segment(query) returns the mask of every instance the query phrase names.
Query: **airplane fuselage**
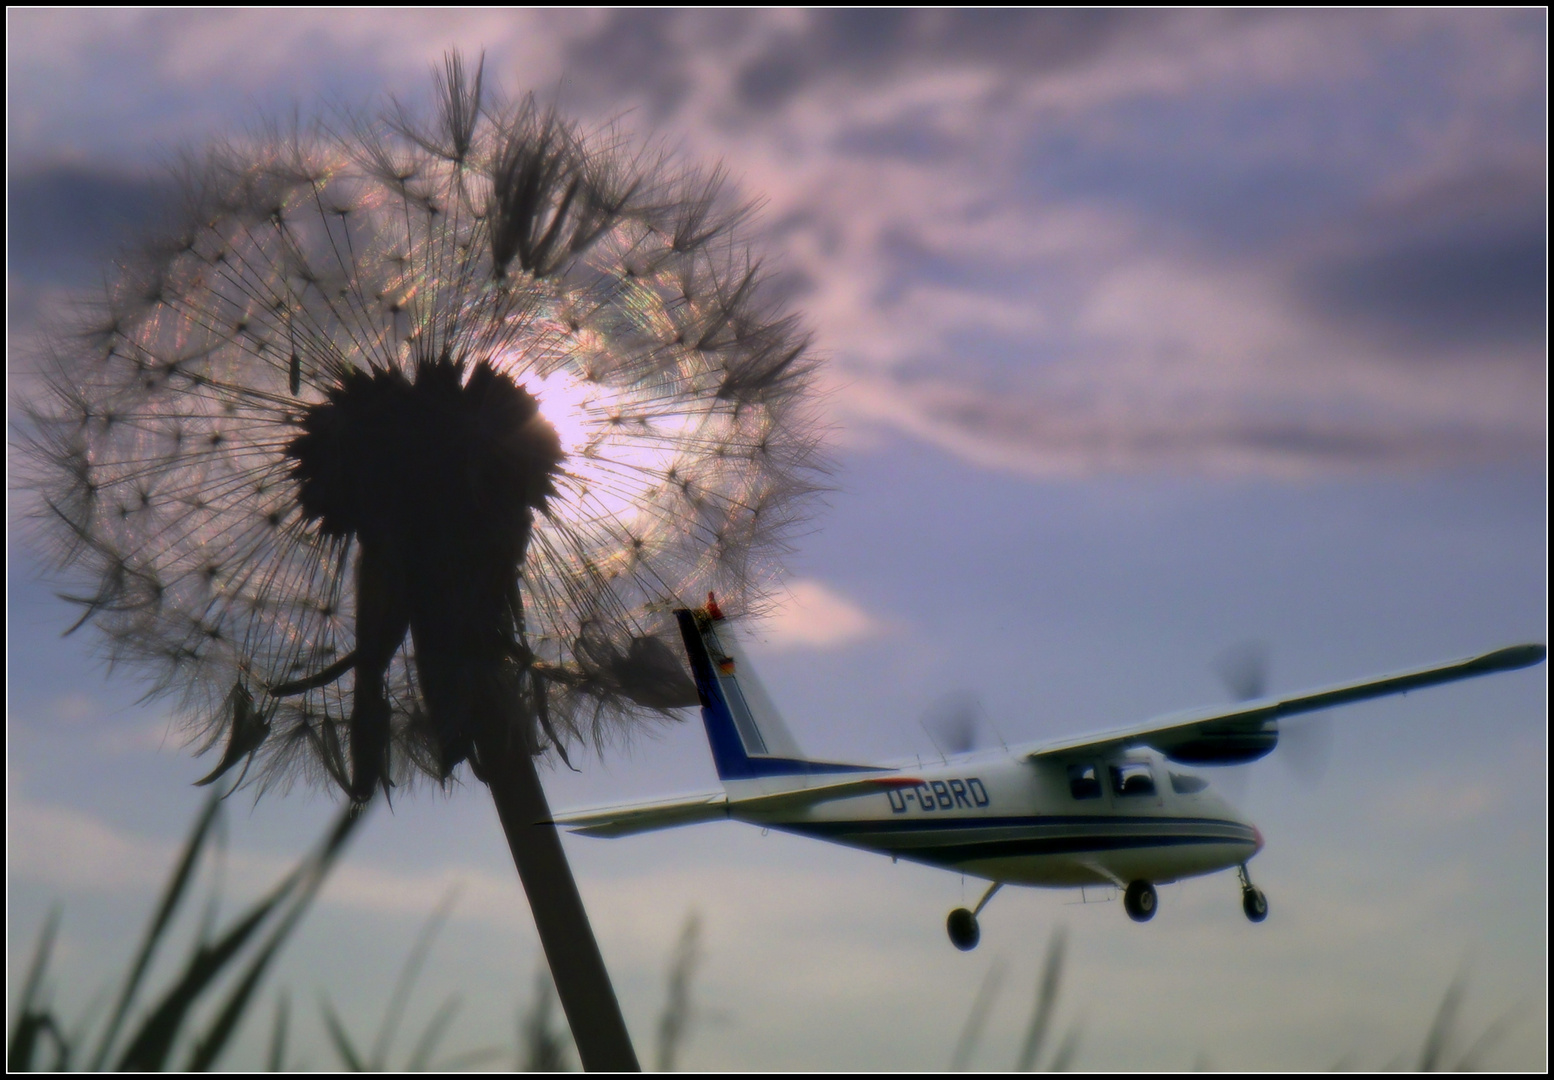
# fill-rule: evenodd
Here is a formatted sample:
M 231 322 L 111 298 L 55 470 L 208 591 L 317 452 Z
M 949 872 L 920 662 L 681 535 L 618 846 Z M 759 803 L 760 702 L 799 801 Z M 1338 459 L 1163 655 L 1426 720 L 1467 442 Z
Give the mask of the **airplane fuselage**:
M 1135 880 L 1167 882 L 1244 865 L 1262 846 L 1261 836 L 1197 776 L 1153 753 L 1133 751 L 1119 756 L 1031 762 L 1004 752 L 953 757 L 931 763 L 893 763 L 892 786 L 878 792 L 817 804 L 801 814 L 743 807 L 732 797 L 729 814 L 739 820 L 1010 884 L 1058 887 L 1128 883 Z

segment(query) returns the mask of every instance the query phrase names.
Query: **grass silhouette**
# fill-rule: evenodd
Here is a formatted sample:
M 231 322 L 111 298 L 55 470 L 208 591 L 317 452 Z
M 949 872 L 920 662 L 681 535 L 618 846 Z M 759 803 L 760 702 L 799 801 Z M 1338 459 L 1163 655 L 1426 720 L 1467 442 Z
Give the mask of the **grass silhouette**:
M 258 992 L 273 961 L 307 911 L 363 814 L 352 805 L 339 814 L 321 843 L 264 896 L 219 930 L 202 925 L 175 979 L 144 1006 L 149 970 L 176 929 L 201 864 L 217 835 L 224 794 L 218 791 L 207 801 L 185 843 L 116 994 L 101 991 L 73 1026 L 65 1024 L 51 1003 L 47 971 L 57 943 L 63 912 L 56 905 L 40 931 L 8 1040 L 7 1064 L 9 1071 L 207 1071 L 215 1066 L 258 1001 Z M 506 1059 L 518 1071 L 558 1072 L 574 1068 L 575 1049 L 564 1026 L 557 1027 L 558 999 L 548 968 L 540 964 L 530 1005 L 519 1013 L 516 1046 L 481 1046 L 436 1057 L 462 1005 L 459 993 L 448 994 L 425 1022 L 400 1063 L 391 1063 L 391 1053 L 436 938 L 451 916 L 457 897 L 456 888 L 431 912 L 401 968 L 370 1044 L 350 1034 L 326 995 L 319 996 L 323 1027 L 343 1069 L 350 1071 L 445 1071 L 491 1067 Z M 1388 1070 L 1473 1071 L 1482 1067 L 1528 1013 L 1526 1005 L 1508 1010 L 1471 1037 L 1460 1029 L 1468 977 L 1464 970 L 1450 982 L 1416 1052 L 1403 1052 L 1387 1063 Z M 1073 1022 L 1048 1056 L 1061 999 L 1068 938 L 1061 926 L 1051 934 L 1043 957 L 1035 1001 L 1014 1066 L 1017 1071 L 1063 1071 L 1075 1065 L 1082 1027 Z M 655 1063 L 661 1072 L 675 1069 L 698 1014 L 691 991 L 702 956 L 700 916 L 689 912 L 670 958 Z M 980 985 L 948 1066 L 953 1071 L 969 1068 L 1005 980 L 1006 962 L 998 957 Z M 300 1066 L 287 1058 L 292 1026 L 291 999 L 284 989 L 278 992 L 264 1066 L 271 1072 Z M 1212 1059 L 1200 1053 L 1194 1068 L 1212 1071 Z M 1335 1071 L 1356 1066 L 1352 1055 L 1334 1063 Z
M 67 1032 L 51 1005 L 45 979 L 62 914 L 56 906 L 42 930 L 8 1041 L 7 1066 L 10 1071 L 49 1070 L 207 1071 L 215 1066 L 249 1011 L 273 961 L 303 917 L 363 815 L 362 807 L 348 805 L 338 816 L 321 844 L 275 887 L 218 933 L 203 924 L 177 978 L 148 1007 L 137 1008 L 149 970 L 175 925 L 204 854 L 212 842 L 225 791 L 217 789 L 209 799 L 183 849 L 105 1022 L 94 1034 L 96 1007 L 89 1007 L 76 1028 Z M 284 1048 L 286 1010 L 283 1003 L 277 1017 L 278 1044 Z

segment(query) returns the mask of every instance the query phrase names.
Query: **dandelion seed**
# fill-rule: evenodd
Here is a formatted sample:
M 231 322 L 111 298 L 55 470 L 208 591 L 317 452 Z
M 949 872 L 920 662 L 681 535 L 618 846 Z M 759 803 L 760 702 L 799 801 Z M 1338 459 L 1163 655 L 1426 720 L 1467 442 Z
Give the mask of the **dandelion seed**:
M 181 174 L 184 220 L 125 264 L 93 319 L 49 346 L 46 391 L 29 409 L 28 448 L 53 547 L 67 573 L 86 579 L 75 600 L 103 635 L 110 660 L 146 671 L 210 748 L 226 746 L 214 777 L 240 765 L 261 791 L 300 778 L 337 786 L 358 802 L 421 776 L 445 783 L 464 762 L 495 792 L 510 837 L 548 819 L 533 757 L 604 744 L 697 698 L 669 640 L 675 603 L 714 588 L 731 609 L 751 603 L 822 470 L 807 403 L 815 364 L 802 327 L 764 302 L 760 264 L 742 234 L 749 207 L 730 199 L 722 172 L 683 168 L 574 126 L 530 99 L 498 109 L 483 100 L 483 72 L 452 56 L 438 80 L 439 113 L 426 123 L 397 105 L 385 119 L 279 130 L 190 159 Z

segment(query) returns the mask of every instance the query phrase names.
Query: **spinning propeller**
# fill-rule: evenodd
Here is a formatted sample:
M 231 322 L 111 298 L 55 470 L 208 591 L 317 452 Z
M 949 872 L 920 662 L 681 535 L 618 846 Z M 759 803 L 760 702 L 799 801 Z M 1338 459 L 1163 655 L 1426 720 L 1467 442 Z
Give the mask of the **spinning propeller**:
M 942 756 L 949 756 L 968 752 L 980 746 L 980 734 L 985 725 L 986 711 L 977 695 L 970 690 L 959 690 L 943 696 L 929 706 L 918 722 Z
M 1275 754 L 1301 783 L 1308 787 L 1317 787 L 1325 773 L 1330 757 L 1333 736 L 1331 718 L 1322 712 L 1296 717 L 1288 717 L 1279 721 L 1279 743 Z M 1214 662 L 1214 670 L 1234 700 L 1240 702 L 1262 699 L 1268 694 L 1269 650 L 1266 641 L 1248 640 L 1226 649 Z

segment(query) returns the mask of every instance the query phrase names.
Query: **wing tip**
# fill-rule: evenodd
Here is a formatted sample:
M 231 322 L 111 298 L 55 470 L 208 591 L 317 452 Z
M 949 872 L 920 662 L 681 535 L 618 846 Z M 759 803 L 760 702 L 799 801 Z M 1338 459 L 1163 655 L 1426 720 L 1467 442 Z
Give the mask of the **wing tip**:
M 1529 643 L 1500 649 L 1481 657 L 1479 662 L 1488 670 L 1514 670 L 1533 666 L 1546 660 L 1547 649 L 1543 644 Z

